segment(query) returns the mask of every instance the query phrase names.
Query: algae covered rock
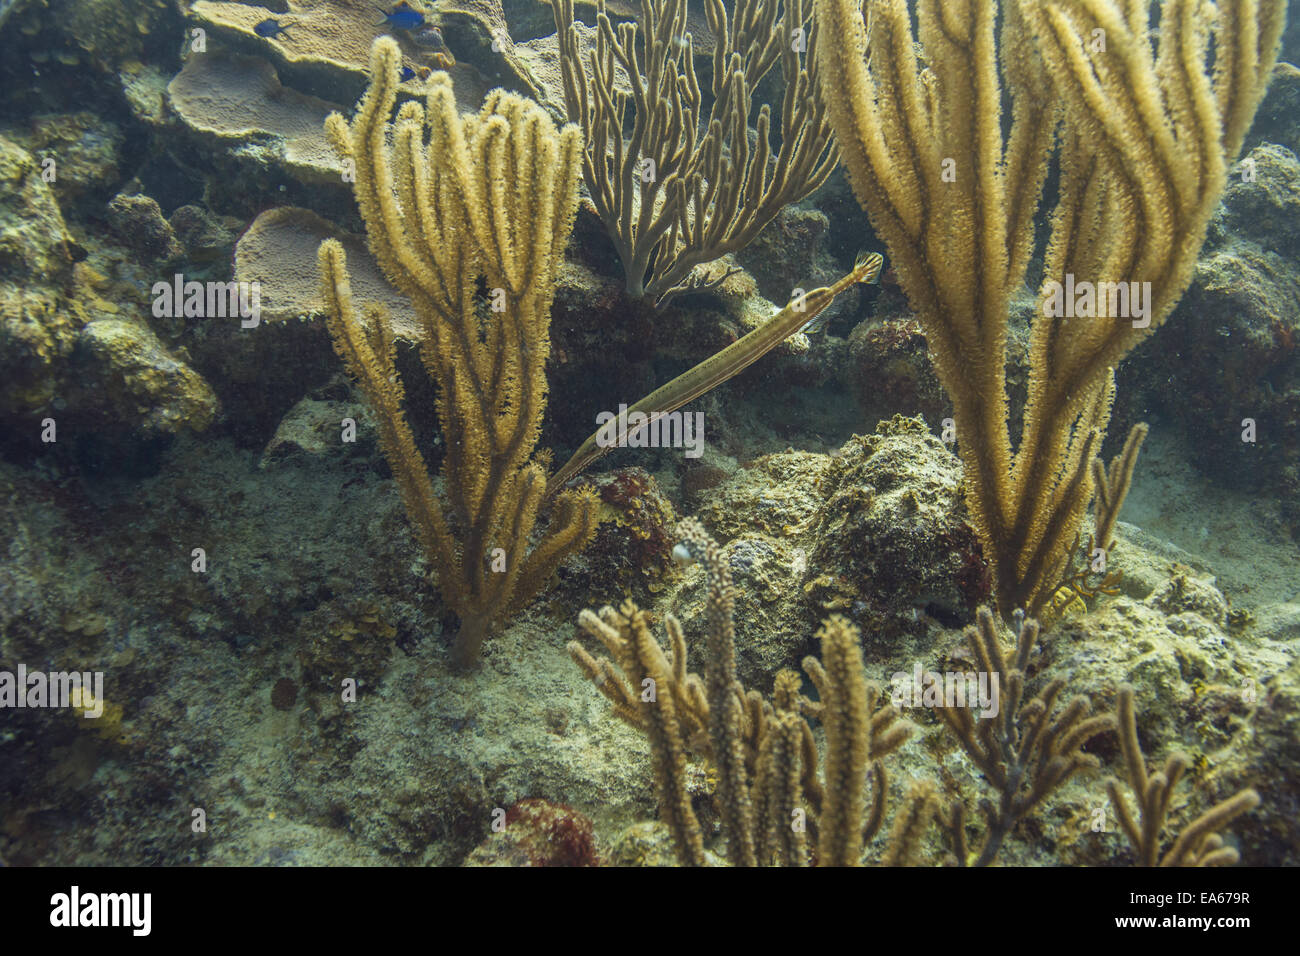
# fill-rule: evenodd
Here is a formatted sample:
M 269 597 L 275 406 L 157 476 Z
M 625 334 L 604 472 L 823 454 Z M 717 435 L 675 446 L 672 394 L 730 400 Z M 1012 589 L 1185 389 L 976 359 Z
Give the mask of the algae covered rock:
M 845 373 L 867 421 L 877 421 L 901 408 L 935 423 L 952 415 L 952 405 L 941 385 L 931 363 L 925 336 L 916 317 L 909 315 L 860 322 L 849 334 Z
M 793 451 L 759 457 L 700 494 L 695 514 L 722 546 L 737 592 L 734 616 L 737 634 L 744 636 L 737 644 L 737 667 L 742 683 L 768 691 L 775 670 L 794 665 L 804 654 L 813 621 L 802 592 L 813 541 L 808 531 L 822 499 L 821 484 L 833 460 L 827 455 Z M 675 598 L 673 610 L 690 634 L 703 632 L 707 591 L 704 570 L 696 564 L 686 569 L 683 586 Z
M 973 531 L 965 520 L 959 492 L 961 463 L 919 420 L 899 417 L 881 424 L 873 435 L 851 438 L 833 455 L 792 452 L 761 457 L 701 495 L 697 515 L 724 547 L 738 592 L 735 615 L 737 632 L 746 636 L 738 647 L 738 667 L 744 682 L 766 689 L 776 668 L 797 664 L 819 622 L 830 613 L 842 613 L 863 629 L 879 650 L 895 644 L 901 635 L 923 636 L 938 622 L 960 624 L 989 594 L 989 574 Z M 703 610 L 703 574 L 689 569 L 673 610 L 690 630 Z
M 317 392 L 300 400 L 281 421 L 260 460 L 260 467 L 264 469 L 284 464 L 321 465 L 352 458 L 369 459 L 376 454 L 376 430 L 372 414 L 365 404 Z
M 615 837 L 608 852 L 607 865 L 622 867 L 675 867 L 679 865 L 671 832 L 662 821 L 640 821 L 626 828 Z M 707 851 L 712 865 L 723 866 L 724 862 L 711 853 Z
M 1300 783 L 1295 771 L 1300 743 L 1300 685 L 1292 645 L 1299 631 L 1295 606 L 1261 610 L 1261 620 L 1290 622 L 1282 627 L 1245 622 L 1232 627 L 1226 601 L 1210 577 L 1175 565 L 1164 583 L 1143 601 L 1121 596 L 1084 616 L 1066 618 L 1047 632 L 1033 670 L 1066 681 L 1071 693 L 1080 693 L 1101 707 L 1112 705 L 1117 687 L 1126 683 L 1135 687 L 1137 729 L 1149 766 L 1158 767 L 1175 751 L 1190 757 L 1190 769 L 1171 808 L 1170 831 L 1176 832 L 1208 807 L 1246 787 L 1254 787 L 1262 798 L 1261 806 L 1232 824 L 1232 838 L 1247 865 L 1294 865 L 1300 843 L 1296 809 Z M 1110 773 L 1125 776 L 1114 740 L 1106 737 L 1095 744 L 1098 755 L 1111 763 Z M 1113 833 L 1093 863 L 1125 857 L 1127 846 Z
M 59 393 L 61 376 L 58 374 L 74 346 L 80 324 L 67 310 L 56 295 L 46 290 L 3 282 L 0 286 L 0 403 L 9 413 L 38 411 L 46 408 Z
M 112 282 L 80 262 L 64 289 L 0 282 L 0 420 L 17 446 L 54 452 L 69 449 L 85 464 L 144 463 L 136 454 L 144 443 L 164 442 L 182 431 L 203 431 L 213 422 L 219 406 L 216 394 L 182 349 L 179 353 L 164 343 L 147 324 L 122 317 L 147 306 L 132 295 L 113 301 L 126 285 Z
M 1290 148 L 1272 144 L 1263 144 L 1251 151 L 1230 175 L 1220 205 L 1212 222 L 1209 243 L 1220 246 L 1231 236 L 1239 236 L 1257 244 L 1266 250 L 1294 259 L 1300 251 L 1300 177 L 1297 173 L 1297 156 Z
M 164 262 L 177 258 L 184 251 L 156 200 L 146 195 L 138 194 L 119 194 L 110 201 L 106 210 L 108 223 L 119 239 L 146 261 Z
M 823 498 L 821 491 L 823 481 L 832 464 L 832 457 L 808 452 L 791 451 L 784 453 L 762 456 L 735 471 L 722 484 L 703 493 L 697 515 L 721 543 L 744 534 L 760 533 L 768 537 L 789 536 L 804 529 L 814 516 Z
M 93 392 L 98 400 L 77 403 L 84 413 L 109 429 L 132 431 L 150 439 L 170 436 L 187 429 L 200 432 L 209 427 L 217 412 L 217 398 L 204 378 L 169 351 L 153 332 L 139 323 L 118 319 L 101 319 L 88 323 L 78 337 L 77 356 L 79 363 L 78 392 Z
M 176 209 L 169 218 L 168 223 L 176 239 L 183 247 L 187 257 L 191 262 L 212 264 L 230 261 L 237 238 L 237 220 L 223 219 L 196 205 L 185 205 Z
M 783 668 L 794 666 L 808 648 L 809 633 L 803 602 L 799 600 L 800 582 L 807 564 L 806 551 L 796 542 L 752 533 L 733 538 L 722 549 L 724 560 L 728 563 L 737 595 L 734 617 L 737 634 L 741 636 L 737 649 L 737 671 L 743 685 L 770 692 L 774 673 Z M 706 625 L 707 587 L 703 569 L 693 566 L 687 573 L 686 582 L 677 597 L 674 613 L 682 620 L 691 646 L 702 647 Z M 690 663 L 693 668 L 704 669 L 703 657 L 693 657 Z
M 6 135 L 32 153 L 41 164 L 52 161 L 51 174 L 50 185 L 60 201 L 65 203 L 111 189 L 121 178 L 120 155 L 124 134 L 117 124 L 88 111 L 70 113 L 38 114 L 30 119 L 26 127 L 6 131 Z
M 1171 577 L 1165 585 L 1152 593 L 1146 600 L 1170 615 L 1194 614 L 1223 630 L 1227 628 L 1229 607 L 1224 597 L 1213 585 L 1212 579 L 1198 578 L 1184 571 L 1180 571 Z
M 124 63 L 118 73 L 118 80 L 132 116 L 147 127 L 163 128 L 170 119 L 166 102 L 166 88 L 170 78 L 159 67 L 142 63 L 137 60 L 131 60 Z
M 70 251 L 71 238 L 57 201 L 47 180 L 51 173 L 30 153 L 12 141 L 0 136 L 0 278 L 44 284 L 64 281 L 73 260 Z
M 503 815 L 498 814 L 499 828 L 471 853 L 464 863 L 468 866 L 586 867 L 600 864 L 592 823 L 586 816 L 567 806 L 538 798 L 527 798 L 514 804 Z
M 829 224 L 827 216 L 819 210 L 793 207 L 784 208 L 769 225 L 763 229 L 753 241 L 737 254 L 736 258 L 756 279 L 759 291 L 774 302 L 784 303 L 792 297 L 794 288 L 808 290 L 829 284 L 838 278 L 833 263 L 823 254 L 822 247 Z M 856 296 L 844 295 L 828 307 L 835 312 L 847 311 Z M 832 317 L 823 315 L 827 322 Z
M 124 61 L 141 57 L 149 50 L 154 35 L 167 36 L 170 28 L 180 25 L 176 5 L 166 0 L 48 0 L 43 3 L 29 5 L 14 25 L 31 37 L 29 42 L 38 63 L 52 57 L 65 66 L 84 65 L 113 72 Z
M 921 420 L 898 417 L 881 423 L 873 435 L 851 439 L 841 450 L 824 479 L 825 497 L 815 516 L 806 591 L 822 613 L 847 611 L 866 631 L 880 635 L 909 629 L 919 610 L 941 619 L 962 620 L 990 595 L 990 577 L 974 532 L 964 519 L 960 495 L 961 463 Z
M 1289 62 L 1278 62 L 1274 67 L 1268 91 L 1258 109 L 1247 142 L 1249 148 L 1261 141 L 1284 146 L 1294 152 L 1300 152 L 1300 68 Z
M 1263 812 L 1253 814 L 1233 825 L 1242 844 L 1244 860 L 1255 865 L 1279 866 L 1300 863 L 1300 756 L 1300 658 L 1293 658 L 1289 666 L 1269 678 L 1261 688 L 1256 706 L 1251 708 L 1253 738 L 1260 748 L 1243 751 L 1239 765 L 1242 778 L 1259 790 L 1263 803 Z

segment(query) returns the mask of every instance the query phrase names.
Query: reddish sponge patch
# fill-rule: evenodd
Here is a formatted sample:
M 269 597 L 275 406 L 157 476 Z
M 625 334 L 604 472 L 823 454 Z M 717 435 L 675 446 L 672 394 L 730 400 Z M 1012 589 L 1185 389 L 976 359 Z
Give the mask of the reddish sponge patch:
M 580 600 L 604 602 L 610 594 L 625 593 L 641 603 L 649 603 L 663 585 L 663 579 L 671 566 L 670 554 L 675 540 L 672 530 L 677 520 L 673 507 L 654 478 L 641 467 L 627 467 L 589 478 L 585 482 L 599 496 L 598 527 L 594 540 L 584 549 L 581 564 L 569 563 L 576 576 L 580 573 L 584 587 L 589 593 Z
M 597 866 L 599 862 L 592 823 L 587 817 L 567 806 L 536 798 L 528 798 L 518 802 L 507 811 L 505 832 L 525 854 L 531 866 L 558 867 Z
M 965 600 L 967 610 L 973 613 L 977 607 L 988 602 L 992 596 L 993 583 L 991 566 L 982 554 L 982 547 L 972 528 L 966 525 L 961 532 L 947 536 L 959 565 L 955 575 L 957 590 Z

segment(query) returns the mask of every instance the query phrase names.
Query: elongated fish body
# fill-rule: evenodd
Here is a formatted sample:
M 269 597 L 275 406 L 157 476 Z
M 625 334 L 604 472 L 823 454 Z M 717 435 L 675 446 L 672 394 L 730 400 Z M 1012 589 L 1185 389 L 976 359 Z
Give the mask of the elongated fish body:
M 626 418 L 630 419 L 635 412 L 647 415 L 647 421 L 621 430 L 613 441 L 602 447 L 598 440 L 605 428 L 595 431 L 547 484 L 547 496 L 552 495 L 588 465 L 614 447 L 621 446 L 630 432 L 640 428 L 652 426 L 659 418 L 676 410 L 742 371 L 791 335 L 806 327 L 822 313 L 840 293 L 859 282 L 869 283 L 875 281 L 883 264 L 883 257 L 875 253 L 861 256 L 852 271 L 829 287 L 818 288 L 793 301 L 762 325 L 642 399 L 628 409 Z

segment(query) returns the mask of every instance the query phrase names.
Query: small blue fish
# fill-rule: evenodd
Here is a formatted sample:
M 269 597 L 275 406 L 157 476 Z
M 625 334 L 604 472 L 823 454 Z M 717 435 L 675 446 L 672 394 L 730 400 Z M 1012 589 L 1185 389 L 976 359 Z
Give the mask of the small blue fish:
M 402 82 L 406 82 L 416 78 L 417 74 L 415 70 L 408 66 L 403 66 L 400 73 L 400 79 Z
M 386 12 L 381 8 L 377 8 L 384 16 L 384 20 L 380 25 L 386 24 L 397 29 L 406 30 L 415 30 L 425 25 L 425 16 L 410 5 L 406 0 L 402 0 L 390 12 Z
M 272 18 L 268 18 L 258 23 L 254 28 L 254 32 L 259 36 L 265 38 L 275 38 L 283 34 L 287 34 L 287 28 L 280 25 L 276 19 Z

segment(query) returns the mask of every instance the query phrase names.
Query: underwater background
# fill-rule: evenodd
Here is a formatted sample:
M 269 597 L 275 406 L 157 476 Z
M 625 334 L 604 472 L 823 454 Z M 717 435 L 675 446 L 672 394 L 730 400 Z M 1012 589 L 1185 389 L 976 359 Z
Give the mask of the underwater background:
M 1193 831 L 1191 860 L 1258 866 L 1300 863 L 1300 66 L 1300 4 L 1291 3 L 1268 84 L 1187 260 L 1190 280 L 1163 324 L 1122 358 L 1092 454 L 1132 475 L 1106 565 L 1087 571 L 1094 518 L 1074 517 L 1084 571 L 1056 575 L 1037 597 L 1038 641 L 1012 662 L 1024 615 L 998 605 L 999 583 L 959 449 L 963 418 L 935 367 L 912 277 L 831 144 L 832 96 L 861 108 L 845 77 L 810 72 L 832 2 L 650 0 L 593 5 L 511 0 L 428 0 L 380 7 L 364 0 L 0 0 L 0 861 L 7 865 L 654 865 L 793 862 L 1118 866 L 1151 861 Z M 679 197 L 637 159 L 638 99 L 610 53 L 605 141 L 593 152 L 594 64 L 639 21 L 676 81 L 646 95 L 703 103 L 685 138 L 717 145 Z M 1064 160 L 1042 161 L 1026 274 L 1005 312 L 1005 381 L 1013 445 L 1042 363 L 1031 338 L 1057 198 L 1070 194 Z M 1032 696 L 995 744 L 1030 748 L 999 757 L 950 710 L 897 699 L 930 671 L 989 671 L 983 642 L 996 633 L 1008 649 L 1002 680 Z M 630 439 L 541 490 L 598 426 L 677 376 L 706 383 L 662 448 Z M 1154 848 L 1131 840 L 1120 805 L 1137 807 L 1133 743 L 1168 797 Z M 101 674 L 95 693 L 61 705 L 31 696 L 18 674 Z M 738 371 L 700 364 L 776 320 L 795 323 Z M 426 176 L 401 171 L 402 115 L 424 141 Z M 637 215 L 675 203 L 656 241 L 631 235 Z M 982 128 L 1012 128 L 1010 64 L 1001 109 Z M 868 0 L 922 26 L 925 9 Z M 1124 441 L 1138 422 L 1149 427 L 1134 464 Z M 1025 765 L 1030 791 L 1002 781 L 1006 765 Z M 429 289 L 454 272 L 454 311 Z M 934 50 L 927 62 L 940 89 L 953 75 Z M 438 223 L 414 222 L 421 188 Z M 521 420 L 508 452 L 492 429 Z M 971 263 L 929 260 L 936 277 Z M 745 827 L 759 849 L 737 856 Z

